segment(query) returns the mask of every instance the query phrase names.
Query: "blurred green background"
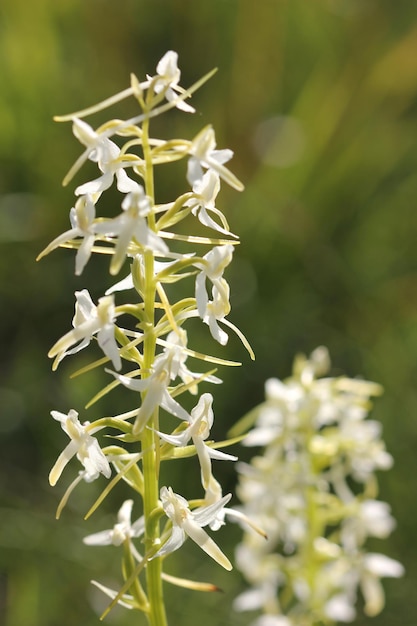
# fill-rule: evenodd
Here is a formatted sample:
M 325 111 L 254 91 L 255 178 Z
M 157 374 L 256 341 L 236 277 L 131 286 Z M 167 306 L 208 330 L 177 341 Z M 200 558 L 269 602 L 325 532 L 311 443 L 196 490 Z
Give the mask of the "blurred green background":
M 53 375 L 46 354 L 52 343 L 70 327 L 75 290 L 92 285 L 95 298 L 110 284 L 103 265 L 93 259 L 81 278 L 75 279 L 73 253 L 60 250 L 36 265 L 35 256 L 57 234 L 68 228 L 68 213 L 73 201 L 73 186 L 63 189 L 59 183 L 81 150 L 67 126 L 52 123 L 52 116 L 85 107 L 127 86 L 131 70 L 142 79 L 169 48 L 178 51 L 183 85 L 188 85 L 215 66 L 220 72 L 192 99 L 199 112 L 194 117 L 175 112 L 155 126 L 159 135 L 192 137 L 204 124 L 214 123 L 219 147 L 230 147 L 236 152 L 231 167 L 247 186 L 243 195 L 224 188 L 219 204 L 242 241 L 228 275 L 232 291 L 232 319 L 249 337 L 258 359 L 251 364 L 238 340 L 231 338 L 226 357 L 244 360 L 244 367 L 219 373 L 225 382 L 216 392 L 216 437 L 223 437 L 228 427 L 263 398 L 263 383 L 268 376 L 288 376 L 295 352 L 309 352 L 322 343 L 329 347 L 336 375 L 343 371 L 382 383 L 386 394 L 377 401 L 374 416 L 383 422 L 386 444 L 396 460 L 394 470 L 381 477 L 381 499 L 391 502 L 399 526 L 390 540 L 371 545 L 406 564 L 406 578 L 387 582 L 387 609 L 373 620 L 358 616 L 356 625 L 417 626 L 417 545 L 416 540 L 417 440 L 417 244 L 417 2 L 383 0 L 3 0 L 0 5 L 0 299 L 1 306 L 0 397 L 0 623 L 6 626 L 94 626 L 100 600 L 88 585 L 91 578 L 118 584 L 118 550 L 82 547 L 83 535 L 113 525 L 112 512 L 127 494 L 118 494 L 86 524 L 81 519 L 100 486 L 82 486 L 58 523 L 53 517 L 60 495 L 77 470 L 73 464 L 54 491 L 48 486 L 47 473 L 65 443 L 63 433 L 49 415 L 51 409 L 81 408 L 101 383 L 99 373 L 74 382 L 68 377 L 81 362 L 71 358 Z M 220 596 L 168 590 L 168 606 L 172 624 L 248 624 L 252 616 L 233 614 L 231 600 L 244 586 L 238 572 L 225 573 L 189 543 L 172 561 L 171 571 L 217 582 L 225 591 Z M 123 626 L 145 623 L 141 616 L 116 610 L 106 622 Z M 219 541 L 229 555 L 240 534 L 234 527 L 220 532 Z M 171 199 L 185 187 L 172 176 L 160 196 Z M 234 487 L 234 469 L 218 464 L 225 491 Z M 192 484 L 193 465 L 189 465 L 186 480 L 180 467 L 173 486 L 180 491 L 185 480 Z M 99 405 L 81 419 L 95 418 L 110 406 Z

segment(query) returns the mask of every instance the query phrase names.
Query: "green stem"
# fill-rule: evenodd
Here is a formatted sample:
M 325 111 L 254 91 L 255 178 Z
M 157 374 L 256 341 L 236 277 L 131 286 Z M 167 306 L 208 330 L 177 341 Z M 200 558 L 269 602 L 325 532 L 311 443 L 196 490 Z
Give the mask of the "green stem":
M 145 523 L 145 544 L 146 554 L 160 542 L 160 528 L 159 523 L 147 524 L 152 512 L 159 506 L 159 460 L 156 446 L 157 442 L 154 430 L 158 428 L 158 409 L 156 409 L 148 428 L 144 429 L 141 437 L 143 456 L 144 495 L 143 500 Z M 144 302 L 144 322 L 145 330 L 143 348 L 143 361 L 144 377 L 148 376 L 154 363 L 156 343 L 155 328 L 155 302 L 156 290 L 154 278 L 154 259 L 152 251 L 146 251 L 144 255 L 145 275 Z M 162 563 L 160 558 L 154 558 L 147 563 L 146 570 L 147 592 L 149 604 L 148 618 L 150 626 L 167 626 L 162 583 Z M 149 118 L 142 125 L 142 138 L 145 163 L 145 191 L 154 207 L 154 191 L 153 166 L 149 141 Z M 153 210 L 148 219 L 149 228 L 155 228 L 155 220 Z
M 308 486 L 306 490 L 307 535 L 305 541 L 301 557 L 306 571 L 306 577 L 310 591 L 310 597 L 307 609 L 307 617 L 306 626 L 323 626 L 322 620 L 316 621 L 313 616 L 316 614 L 316 605 L 317 601 L 316 584 L 317 574 L 320 567 L 315 550 L 315 540 L 324 535 L 324 528 L 322 516 L 318 513 L 316 496 L 317 494 L 316 480 L 317 470 L 315 469 L 311 452 L 311 441 L 317 432 L 310 421 L 305 425 L 306 433 L 304 444 L 304 448 L 309 457 L 309 475 L 314 477 L 314 481 L 313 486 Z

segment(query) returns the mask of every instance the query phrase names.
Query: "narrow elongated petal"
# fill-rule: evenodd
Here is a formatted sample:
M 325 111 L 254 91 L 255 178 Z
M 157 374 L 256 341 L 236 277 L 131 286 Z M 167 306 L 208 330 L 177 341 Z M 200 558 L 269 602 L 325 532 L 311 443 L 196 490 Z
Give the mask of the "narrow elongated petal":
M 117 370 L 121 370 L 122 364 L 118 346 L 114 336 L 114 326 L 109 324 L 100 329 L 97 335 L 97 340 L 101 349 L 103 350 L 104 354 L 110 358 L 114 366 Z
M 83 543 L 87 545 L 96 546 L 104 546 L 112 544 L 113 530 L 106 530 L 95 533 L 88 536 L 83 539 Z
M 71 459 L 77 452 L 77 445 L 75 441 L 71 441 L 59 456 L 49 474 L 49 482 L 51 486 L 55 486 L 61 475 L 65 467 Z
M 190 431 L 190 427 L 189 427 L 180 433 L 173 435 L 169 435 L 164 433 L 160 431 L 155 431 L 160 437 L 162 439 L 171 445 L 183 447 L 186 446 L 191 436 Z
M 163 396 L 161 403 L 161 407 L 168 412 L 178 418 L 185 421 L 190 421 L 190 416 L 184 408 L 177 402 L 172 398 L 168 391 L 166 391 Z
M 198 312 L 200 317 L 203 318 L 205 314 L 208 301 L 208 296 L 205 283 L 206 281 L 206 277 L 205 273 L 201 272 L 201 273 L 197 275 L 196 279 L 195 288 L 195 294 L 197 305 Z
M 159 551 L 158 550 L 157 556 L 162 556 L 171 553 L 175 551 L 181 547 L 185 541 L 186 537 L 184 530 L 180 526 L 174 525 L 172 529 L 171 536 Z
M 89 259 L 91 255 L 92 250 L 95 240 L 95 235 L 88 235 L 84 237 L 84 238 L 77 252 L 76 257 L 76 268 L 75 273 L 78 277 L 81 274 Z
M 61 245 L 76 238 L 76 237 L 80 236 L 80 232 L 78 228 L 73 228 L 66 231 L 57 237 L 51 242 L 48 245 L 38 256 L 36 260 L 39 260 Z
M 232 565 L 229 560 L 209 535 L 193 520 L 189 518 L 186 518 L 183 523 L 183 528 L 187 535 L 204 551 L 219 564 L 227 570 L 229 571 L 232 569 Z
M 216 502 L 210 505 L 198 508 L 193 511 L 193 517 L 200 526 L 204 526 L 208 525 L 211 521 L 215 519 L 219 513 L 223 510 L 224 506 L 229 502 L 232 497 L 230 493 L 221 498 Z
M 139 608 L 133 596 L 127 594 L 123 594 L 117 602 L 119 605 L 124 607 L 128 609 Z M 112 599 L 117 598 L 118 592 L 107 587 L 92 579 L 91 583 L 96 587 L 102 591 L 107 596 Z
M 122 384 L 127 388 L 133 391 L 141 392 L 146 390 L 148 388 L 150 379 L 141 379 L 130 377 L 125 375 L 119 374 L 108 369 L 104 370 L 111 374 Z
M 100 327 L 100 322 L 96 319 L 92 319 L 84 322 L 79 326 L 68 332 L 54 344 L 48 353 L 48 357 L 53 357 L 62 352 L 64 352 L 79 341 L 89 339 L 97 332 Z

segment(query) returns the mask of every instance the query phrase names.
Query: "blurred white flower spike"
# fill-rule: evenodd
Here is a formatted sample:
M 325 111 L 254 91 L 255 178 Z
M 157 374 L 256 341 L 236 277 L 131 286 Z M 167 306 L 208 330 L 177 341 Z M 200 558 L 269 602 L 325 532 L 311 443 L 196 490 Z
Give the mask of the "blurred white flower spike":
M 381 424 L 368 418 L 372 397 L 383 392 L 378 384 L 358 379 L 322 377 L 330 368 L 330 360 L 326 348 L 319 348 L 307 359 L 302 356 L 296 358 L 292 377 L 284 381 L 273 379 L 266 381 L 266 400 L 241 421 L 245 428 L 253 425 L 243 442 L 248 446 L 263 446 L 262 456 L 255 456 L 249 464 L 239 464 L 238 494 L 243 504 L 242 511 L 265 530 L 268 537 L 266 542 L 253 532 L 246 532 L 236 554 L 237 565 L 252 588 L 236 599 L 236 610 L 261 609 L 266 613 L 252 624 L 287 623 L 292 626 L 350 622 L 355 619 L 358 590 L 363 593 L 365 614 L 377 615 L 385 604 L 380 577 L 400 577 L 404 570 L 400 563 L 383 555 L 366 552 L 367 539 L 372 537 L 387 538 L 396 525 L 388 504 L 377 500 L 377 484 L 376 471 L 391 468 L 392 460 L 381 437 Z
M 229 340 L 224 326 L 233 330 L 253 359 L 253 353 L 243 333 L 226 317 L 231 313 L 230 289 L 224 274 L 231 262 L 238 237 L 230 231 L 226 217 L 217 205 L 222 180 L 240 191 L 244 186 L 224 164 L 232 158 L 232 150 L 217 150 L 214 131 L 209 125 L 192 140 L 155 138 L 150 132 L 151 121 L 169 111 L 191 113 L 195 110 L 187 100 L 214 74 L 213 70 L 186 90 L 182 85 L 177 53 L 170 50 L 157 62 L 155 75 L 148 75 L 142 81 L 132 74 L 128 88 L 85 110 L 54 119 L 71 122 L 73 133 L 84 149 L 63 180 L 67 186 L 87 160 L 97 166 L 96 175 L 76 186 L 74 205 L 70 212 L 71 228 L 53 239 L 38 259 L 60 247 L 75 250 L 75 272 L 78 277 L 97 254 L 109 259 L 109 282 L 102 297 L 85 289 L 77 290 L 73 328 L 56 341 L 49 352 L 55 370 L 64 358 L 75 355 L 96 343 L 102 352 L 74 373 L 74 378 L 101 367 L 109 381 L 87 404 L 88 409 L 117 387 L 132 405 L 125 413 L 103 417 L 81 424 L 74 409 L 67 414 L 51 412 L 71 439 L 50 472 L 50 484 L 54 485 L 74 455 L 84 466 L 68 487 L 57 510 L 58 518 L 78 483 L 107 478 L 104 489 L 85 516 L 89 518 L 122 480 L 133 493 L 121 506 L 114 528 L 89 534 L 83 543 L 93 546 L 119 546 L 123 552 L 121 585 L 118 591 L 93 581 L 111 600 L 103 616 L 117 604 L 146 613 L 149 626 L 167 626 L 162 581 L 204 591 L 217 590 L 216 585 L 170 576 L 163 571 L 165 560 L 189 538 L 221 566 L 230 571 L 232 563 L 204 529 L 218 530 L 229 516 L 246 520 L 239 512 L 225 506 L 232 495 L 222 496 L 222 489 L 214 474 L 212 460 L 235 461 L 237 457 L 219 449 L 237 442 L 233 438 L 217 444 L 208 439 L 214 419 L 212 394 L 201 392 L 201 385 L 222 383 L 215 374 L 218 366 L 241 364 L 215 355 L 202 353 L 189 346 L 186 327 L 189 320 L 198 320 L 209 327 L 215 351 Z M 201 494 L 189 502 L 170 488 L 160 485 L 161 464 L 192 456 L 197 460 L 196 476 L 201 478 Z M 159 205 L 155 184 L 155 168 L 184 160 L 183 191 L 179 197 Z M 132 98 L 140 113 L 126 120 L 115 118 L 95 126 L 84 120 L 127 98 Z M 104 430 L 108 445 L 102 447 L 94 435 Z M 188 359 L 196 359 L 205 366 L 193 369 L 188 368 Z M 141 511 L 137 521 L 131 522 L 132 507 Z M 193 397 L 191 413 L 184 398 L 189 393 Z M 123 279 L 112 281 L 124 268 Z M 107 191 L 114 194 L 106 207 Z

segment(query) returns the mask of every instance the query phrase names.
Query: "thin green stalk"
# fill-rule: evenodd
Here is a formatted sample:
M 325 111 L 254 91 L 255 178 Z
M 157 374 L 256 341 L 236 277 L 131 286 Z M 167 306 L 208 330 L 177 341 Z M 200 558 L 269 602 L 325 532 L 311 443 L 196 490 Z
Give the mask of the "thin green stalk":
M 158 507 L 159 487 L 158 459 L 155 444 L 154 430 L 158 428 L 158 409 L 155 409 L 149 429 L 145 427 L 141 437 L 143 456 L 144 495 L 143 499 L 145 522 L 145 548 L 147 554 L 160 540 L 160 530 L 159 523 L 148 523 L 152 512 Z M 143 359 L 144 377 L 148 376 L 154 362 L 156 345 L 155 326 L 155 300 L 156 290 L 154 278 L 154 259 L 152 251 L 146 251 L 144 255 L 145 270 L 144 313 L 145 328 L 144 332 Z M 167 626 L 167 621 L 163 596 L 162 577 L 162 565 L 160 557 L 148 561 L 146 569 L 147 591 L 150 608 L 148 618 L 150 626 Z M 143 133 L 142 138 L 145 163 L 145 187 L 146 193 L 154 207 L 154 190 L 153 167 L 149 142 L 149 118 L 143 122 Z M 155 228 L 155 221 L 153 212 L 151 212 L 148 221 L 150 228 Z
M 306 569 L 306 577 L 309 587 L 310 598 L 309 613 L 307 617 L 309 626 L 322 626 L 322 621 L 317 621 L 314 619 L 316 599 L 316 579 L 319 566 L 314 546 L 314 543 L 317 538 L 323 536 L 324 529 L 321 517 L 318 512 L 316 498 L 315 499 L 316 488 L 312 486 L 308 486 L 306 490 L 307 533 L 307 536 L 304 543 L 303 554 L 304 565 Z M 311 441 L 316 432 L 312 424 L 310 422 L 304 425 L 307 430 L 303 448 L 307 451 L 311 450 Z M 310 455 L 309 459 L 310 463 L 308 471 L 309 475 L 313 476 L 317 474 Z

